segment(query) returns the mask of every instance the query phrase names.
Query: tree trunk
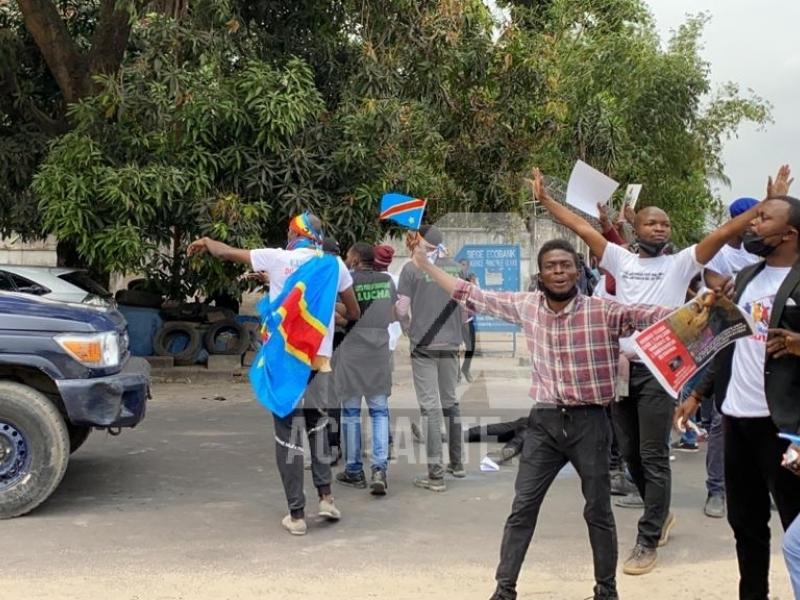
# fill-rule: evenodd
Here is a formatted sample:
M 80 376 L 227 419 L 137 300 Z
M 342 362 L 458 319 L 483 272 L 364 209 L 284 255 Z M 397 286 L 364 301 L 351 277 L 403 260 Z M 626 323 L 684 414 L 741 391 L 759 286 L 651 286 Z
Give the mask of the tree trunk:
M 186 17 L 188 10 L 189 0 L 156 0 L 150 3 L 150 10 L 169 16 L 176 20 L 181 20 Z

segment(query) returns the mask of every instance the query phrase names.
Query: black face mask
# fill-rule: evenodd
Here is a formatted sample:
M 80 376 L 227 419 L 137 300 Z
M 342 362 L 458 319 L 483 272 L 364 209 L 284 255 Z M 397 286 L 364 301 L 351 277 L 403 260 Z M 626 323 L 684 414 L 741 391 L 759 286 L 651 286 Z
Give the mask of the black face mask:
M 668 241 L 658 242 L 650 242 L 637 238 L 636 242 L 639 249 L 649 256 L 652 257 L 660 256 L 664 249 L 668 243 Z
M 540 278 L 538 287 L 542 291 L 546 298 L 554 302 L 565 302 L 570 300 L 578 294 L 578 287 L 576 285 L 567 292 L 557 293 L 546 287 Z
M 749 231 L 742 236 L 744 250 L 761 258 L 765 258 L 774 252 L 777 246 L 773 246 L 766 243 L 764 236 L 758 236 L 755 232 Z

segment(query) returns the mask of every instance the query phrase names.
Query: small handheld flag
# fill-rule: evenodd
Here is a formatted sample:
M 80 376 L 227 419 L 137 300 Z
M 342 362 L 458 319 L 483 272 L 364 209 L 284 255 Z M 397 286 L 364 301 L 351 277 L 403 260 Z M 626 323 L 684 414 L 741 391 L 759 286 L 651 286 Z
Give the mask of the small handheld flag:
M 417 230 L 421 226 L 427 200 L 393 192 L 384 194 L 381 199 L 380 210 L 380 219 L 393 221 L 408 229 Z

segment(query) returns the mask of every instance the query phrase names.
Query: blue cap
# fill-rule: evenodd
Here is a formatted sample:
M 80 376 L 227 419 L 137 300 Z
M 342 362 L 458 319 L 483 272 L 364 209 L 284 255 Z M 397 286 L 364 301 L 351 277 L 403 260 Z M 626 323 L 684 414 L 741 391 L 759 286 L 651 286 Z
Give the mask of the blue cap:
M 756 199 L 748 197 L 742 197 L 732 202 L 729 207 L 730 215 L 732 219 L 746 212 L 758 203 Z

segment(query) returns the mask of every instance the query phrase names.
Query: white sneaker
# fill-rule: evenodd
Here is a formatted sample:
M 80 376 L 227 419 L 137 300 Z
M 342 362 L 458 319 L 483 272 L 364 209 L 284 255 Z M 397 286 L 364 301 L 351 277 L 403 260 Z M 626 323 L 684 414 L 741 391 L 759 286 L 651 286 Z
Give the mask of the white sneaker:
M 282 525 L 291 535 L 300 536 L 306 535 L 307 529 L 306 521 L 303 519 L 294 519 L 288 514 L 282 521 Z
M 330 521 L 338 521 L 341 517 L 341 513 L 335 505 L 333 499 L 328 500 L 320 498 L 318 515 Z

